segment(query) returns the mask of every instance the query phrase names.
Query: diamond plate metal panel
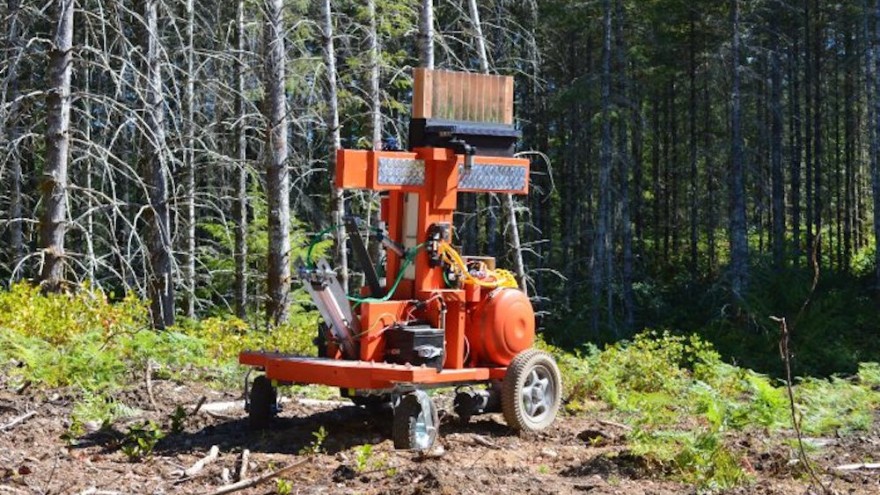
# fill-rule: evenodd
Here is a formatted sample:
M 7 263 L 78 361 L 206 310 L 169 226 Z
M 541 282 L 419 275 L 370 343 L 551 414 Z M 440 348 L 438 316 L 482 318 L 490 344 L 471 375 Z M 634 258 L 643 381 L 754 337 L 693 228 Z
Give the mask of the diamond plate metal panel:
M 425 165 L 423 160 L 394 158 L 379 158 L 378 163 L 378 185 L 416 186 L 423 185 L 425 181 Z
M 527 187 L 527 168 L 519 166 L 496 165 L 488 164 L 474 164 L 469 170 L 460 165 L 459 189 L 471 189 L 487 191 L 500 191 L 521 190 Z

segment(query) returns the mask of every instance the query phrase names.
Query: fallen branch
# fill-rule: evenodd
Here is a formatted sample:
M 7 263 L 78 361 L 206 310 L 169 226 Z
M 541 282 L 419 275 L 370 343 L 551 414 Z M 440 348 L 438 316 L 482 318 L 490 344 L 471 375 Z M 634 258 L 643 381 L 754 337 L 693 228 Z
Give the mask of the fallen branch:
M 219 447 L 214 444 L 206 456 L 195 463 L 189 468 L 182 472 L 182 476 L 188 478 L 194 476 L 200 472 L 208 465 L 215 461 L 219 455 Z
M 239 417 L 223 414 L 205 409 L 204 412 L 208 415 L 214 418 L 224 420 L 236 420 L 241 418 L 237 418 Z
M 266 481 L 270 480 L 287 473 L 301 466 L 310 460 L 312 458 L 306 458 L 297 462 L 272 472 L 265 475 L 250 479 L 239 481 L 239 482 L 224 486 L 211 493 L 210 495 L 223 495 L 235 492 L 256 486 Z
M 95 487 L 91 487 L 79 493 L 78 495 L 121 495 L 121 492 L 113 491 L 99 490 Z
M 490 448 L 495 449 L 499 449 L 499 446 L 481 435 L 474 435 L 473 439 L 475 443 Z
M 240 481 L 245 479 L 247 474 L 250 453 L 248 449 L 243 449 L 241 456 L 240 465 L 237 479 Z
M 617 428 L 621 429 L 625 431 L 632 431 L 632 427 L 624 424 L 606 420 L 599 419 L 597 422 L 603 425 Z
M 152 368 L 152 359 L 147 359 L 145 371 L 145 381 L 148 398 L 152 407 L 154 411 L 159 411 L 159 408 L 157 404 L 153 393 L 152 382 L 151 376 L 153 371 Z
M 838 466 L 833 469 L 844 471 L 859 470 L 864 469 L 871 470 L 875 470 L 880 469 L 880 463 L 858 463 L 854 464 L 847 464 Z
M 190 416 L 195 416 L 199 411 L 204 404 L 206 400 L 206 396 L 202 396 L 199 401 L 190 414 Z
M 7 431 L 24 422 L 30 418 L 36 415 L 38 413 L 35 411 L 31 411 L 15 418 L 10 422 L 0 427 L 0 431 Z

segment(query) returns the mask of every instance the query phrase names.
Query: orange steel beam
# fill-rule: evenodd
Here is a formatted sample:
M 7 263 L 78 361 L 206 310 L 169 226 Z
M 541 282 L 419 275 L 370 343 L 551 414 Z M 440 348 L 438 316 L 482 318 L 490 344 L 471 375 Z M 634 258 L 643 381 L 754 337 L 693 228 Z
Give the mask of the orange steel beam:
M 239 359 L 242 364 L 263 368 L 269 379 L 287 383 L 299 383 L 318 384 L 335 387 L 361 389 L 387 389 L 399 384 L 449 384 L 482 381 L 503 377 L 507 368 L 482 368 L 446 369 L 441 371 L 423 366 L 399 365 L 377 362 L 291 356 L 278 353 L 243 351 Z

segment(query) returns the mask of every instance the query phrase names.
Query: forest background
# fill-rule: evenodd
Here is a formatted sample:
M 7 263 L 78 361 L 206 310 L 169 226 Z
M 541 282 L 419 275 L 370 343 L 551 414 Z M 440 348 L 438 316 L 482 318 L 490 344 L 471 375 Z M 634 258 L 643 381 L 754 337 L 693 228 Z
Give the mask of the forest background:
M 545 339 L 568 348 L 618 341 L 647 328 L 700 333 L 730 359 L 761 371 L 779 374 L 778 327 L 771 315 L 790 319 L 796 374 L 850 373 L 863 361 L 879 360 L 878 317 L 880 206 L 880 3 L 778 0 L 424 1 L 204 1 L 8 0 L 0 6 L 0 283 L 7 288 L 22 280 L 40 281 L 47 290 L 67 290 L 86 283 L 121 298 L 127 291 L 152 300 L 152 325 L 163 329 L 181 318 L 238 315 L 256 329 L 310 312 L 302 293 L 291 290 L 290 260 L 303 255 L 313 232 L 333 232 L 340 210 L 367 217 L 378 208 L 376 196 L 332 190 L 334 149 L 381 147 L 383 140 L 406 144 L 413 67 L 481 71 L 515 76 L 516 125 L 524 132 L 520 147 L 532 159 L 531 194 L 510 204 L 505 197 L 461 195 L 456 240 L 465 253 L 498 256 L 501 266 L 516 267 L 519 253 Z

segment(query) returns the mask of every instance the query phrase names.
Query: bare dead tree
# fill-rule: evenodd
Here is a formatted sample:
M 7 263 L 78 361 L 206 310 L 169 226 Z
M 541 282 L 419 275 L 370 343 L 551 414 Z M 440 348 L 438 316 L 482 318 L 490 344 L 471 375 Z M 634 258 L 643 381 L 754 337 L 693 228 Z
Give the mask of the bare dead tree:
M 265 114 L 267 143 L 266 164 L 266 180 L 269 211 L 268 225 L 269 229 L 268 288 L 267 316 L 270 323 L 277 325 L 287 320 L 289 310 L 290 274 L 290 255 L 291 245 L 289 229 L 290 221 L 288 155 L 288 124 L 285 87 L 285 48 L 282 0 L 265 0 L 264 5 L 264 36 L 265 62 L 264 84 L 266 93 Z
M 153 327 L 161 329 L 174 324 L 175 316 L 175 306 L 171 248 L 170 215 L 168 201 L 168 172 L 165 155 L 165 123 L 164 100 L 162 85 L 161 50 L 158 28 L 158 0 L 145 0 L 143 49 L 146 57 L 146 69 L 145 112 L 147 137 L 145 150 L 150 190 L 149 190 L 151 222 L 150 250 L 150 278 L 149 289 Z
M 247 273 L 247 232 L 248 224 L 247 209 L 248 205 L 247 188 L 248 171 L 247 166 L 247 152 L 246 115 L 247 111 L 244 96 L 246 85 L 246 80 L 243 56 L 245 51 L 245 0 L 238 0 L 236 9 L 235 42 L 238 58 L 234 61 L 235 97 L 235 110 L 236 122 L 235 126 L 236 144 L 236 184 L 234 212 L 235 229 L 234 252 L 234 283 L 233 294 L 236 315 L 242 318 L 246 317 L 248 280 Z
M 195 300 L 196 214 L 195 195 L 196 191 L 195 130 L 195 42 L 194 31 L 195 27 L 194 0 L 186 0 L 185 7 L 186 16 L 185 41 L 185 84 L 183 100 L 184 118 L 184 142 L 183 165 L 185 172 L 185 182 L 184 257 L 182 279 L 185 292 L 184 305 L 184 314 L 191 318 L 195 316 Z
M 434 68 L 434 49 L 433 45 L 434 31 L 433 27 L 434 23 L 433 4 L 433 0 L 421 0 L 419 23 L 419 37 L 420 59 L 421 66 L 433 70 Z
M 7 225 L 9 232 L 9 246 L 10 250 L 8 258 L 10 268 L 15 266 L 24 254 L 23 243 L 22 216 L 23 208 L 21 155 L 19 149 L 20 139 L 22 132 L 18 119 L 19 99 L 20 94 L 19 87 L 18 61 L 21 50 L 21 23 L 19 19 L 21 9 L 20 0 L 7 0 L 7 26 L 6 51 L 8 55 L 7 77 L 5 79 L 4 104 L 8 106 L 3 124 L 6 148 L 6 162 L 9 168 L 8 173 L 10 183 L 9 192 L 9 201 Z
M 329 159 L 329 166 L 332 221 L 335 225 L 336 249 L 335 264 L 339 268 L 338 277 L 343 288 L 347 292 L 349 279 L 347 253 L 345 243 L 345 230 L 343 226 L 343 220 L 345 209 L 343 191 L 335 187 L 336 153 L 341 147 L 341 136 L 337 84 L 337 73 L 334 38 L 331 0 L 323 0 L 323 22 L 324 60 L 327 73 L 327 87 L 328 107 L 327 124 L 331 132 L 331 151 Z
M 74 9 L 74 0 L 66 0 L 57 2 L 56 29 L 50 54 L 50 88 L 47 99 L 46 164 L 42 181 L 42 191 L 45 207 L 41 220 L 40 245 L 44 255 L 44 260 L 40 278 L 44 287 L 50 290 L 60 290 L 64 277 L 64 243 L 67 226 L 68 165 L 70 145 L 70 117 L 71 93 L 70 84 L 73 60 L 72 56 Z

